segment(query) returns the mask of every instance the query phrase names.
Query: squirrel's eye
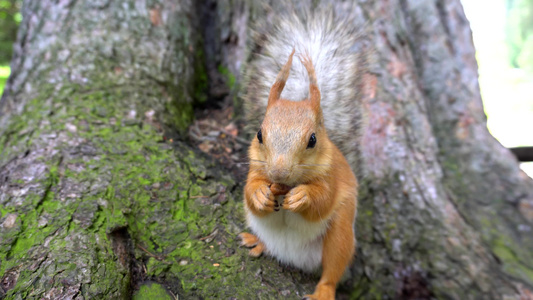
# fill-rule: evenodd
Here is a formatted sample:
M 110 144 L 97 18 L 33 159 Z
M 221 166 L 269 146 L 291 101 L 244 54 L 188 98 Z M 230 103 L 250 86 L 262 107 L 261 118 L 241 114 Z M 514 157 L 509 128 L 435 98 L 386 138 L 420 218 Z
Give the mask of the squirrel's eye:
M 262 134 L 261 129 L 260 129 L 257 134 L 257 137 L 260 143 L 263 144 Z
M 315 133 L 311 133 L 313 134 L 310 137 L 309 142 L 307 146 L 307 149 L 311 148 L 315 148 L 314 147 L 316 143 L 316 138 Z

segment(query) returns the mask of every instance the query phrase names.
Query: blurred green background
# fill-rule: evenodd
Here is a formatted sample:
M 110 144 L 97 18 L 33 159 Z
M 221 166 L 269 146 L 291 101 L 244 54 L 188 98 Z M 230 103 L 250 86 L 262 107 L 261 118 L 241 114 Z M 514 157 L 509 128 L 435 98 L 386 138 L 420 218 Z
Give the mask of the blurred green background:
M 533 146 L 533 0 L 462 0 L 466 15 L 469 20 L 473 33 L 473 38 L 476 49 L 476 56 L 479 67 L 479 81 L 485 112 L 488 118 L 488 127 L 491 134 L 495 137 L 506 147 Z M 533 163 L 522 163 L 521 168 L 533 178 Z
M 12 55 L 13 44 L 16 39 L 17 28 L 22 19 L 20 11 L 22 0 L 0 0 L 0 95 L 2 94 L 5 83 L 10 73 L 9 65 Z
M 485 110 L 488 117 L 488 129 L 505 147 L 533 146 L 533 78 L 533 0 L 462 0 L 465 11 L 473 32 L 473 36 L 479 68 L 479 79 Z M 10 72 L 9 65 L 12 54 L 13 44 L 16 39 L 16 30 L 22 19 L 20 12 L 22 0 L 0 0 L 0 96 Z M 523 163 L 522 168 L 533 178 L 533 163 Z

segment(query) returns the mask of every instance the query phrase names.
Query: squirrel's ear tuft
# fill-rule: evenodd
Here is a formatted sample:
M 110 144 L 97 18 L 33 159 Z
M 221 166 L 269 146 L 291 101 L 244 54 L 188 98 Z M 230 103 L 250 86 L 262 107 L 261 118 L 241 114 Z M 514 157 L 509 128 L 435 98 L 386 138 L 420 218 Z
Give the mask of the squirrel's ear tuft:
M 315 110 L 320 110 L 320 105 L 321 95 L 318 86 L 313 84 L 310 84 L 310 88 L 309 93 L 310 93 L 309 100 Z
M 309 81 L 309 100 L 316 109 L 320 109 L 320 103 L 321 97 L 320 92 L 318 86 L 317 79 L 314 67 L 310 56 L 308 52 L 303 55 L 299 56 L 300 60 L 305 67 L 308 73 Z
M 267 108 L 273 104 L 279 99 L 284 87 L 289 75 L 292 63 L 293 56 L 295 52 L 295 48 L 294 47 L 291 53 L 287 62 L 282 68 L 278 74 L 275 82 L 272 86 L 270 92 L 268 100 Z

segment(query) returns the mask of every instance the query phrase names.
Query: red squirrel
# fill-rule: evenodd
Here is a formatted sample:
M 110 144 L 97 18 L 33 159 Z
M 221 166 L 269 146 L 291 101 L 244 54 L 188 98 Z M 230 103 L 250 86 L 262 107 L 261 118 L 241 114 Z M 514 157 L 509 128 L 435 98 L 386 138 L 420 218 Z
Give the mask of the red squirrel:
M 281 95 L 289 76 L 295 51 L 294 47 L 288 59 L 277 76 L 268 96 L 268 101 L 263 121 L 249 148 L 250 167 L 244 191 L 244 204 L 248 225 L 253 233 L 241 233 L 240 237 L 244 246 L 251 248 L 249 254 L 255 257 L 265 253 L 274 257 L 283 263 L 294 266 L 309 272 L 322 267 L 322 274 L 313 294 L 305 296 L 308 299 L 334 299 L 337 283 L 353 259 L 355 251 L 355 242 L 354 225 L 357 209 L 357 180 L 346 159 L 334 143 L 329 139 L 321 106 L 321 94 L 314 65 L 308 53 L 299 54 L 299 58 L 307 73 L 309 84 L 308 98 L 301 101 L 282 100 Z

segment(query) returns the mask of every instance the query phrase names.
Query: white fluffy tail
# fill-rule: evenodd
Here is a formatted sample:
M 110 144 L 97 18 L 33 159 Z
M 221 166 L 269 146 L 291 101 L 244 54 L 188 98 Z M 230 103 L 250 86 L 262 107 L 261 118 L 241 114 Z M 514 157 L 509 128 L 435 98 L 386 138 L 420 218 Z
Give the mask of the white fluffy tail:
M 313 61 L 321 94 L 321 104 L 324 115 L 326 129 L 330 138 L 344 154 L 353 168 L 355 168 L 362 119 L 360 98 L 361 80 L 365 63 L 365 56 L 361 41 L 362 26 L 357 20 L 358 12 L 351 5 L 343 3 L 334 6 L 311 9 L 312 4 L 300 4 L 299 13 L 289 7 L 286 14 L 272 17 L 270 24 L 257 24 L 258 32 L 256 42 L 261 51 L 245 72 L 247 83 L 244 99 L 248 122 L 251 130 L 256 131 L 265 112 L 269 91 L 280 69 L 294 47 L 297 55 L 308 53 Z M 308 73 L 299 60 L 294 60 L 288 80 L 280 98 L 296 101 L 308 98 L 309 87 Z

